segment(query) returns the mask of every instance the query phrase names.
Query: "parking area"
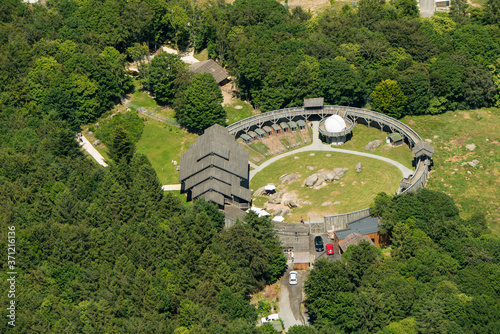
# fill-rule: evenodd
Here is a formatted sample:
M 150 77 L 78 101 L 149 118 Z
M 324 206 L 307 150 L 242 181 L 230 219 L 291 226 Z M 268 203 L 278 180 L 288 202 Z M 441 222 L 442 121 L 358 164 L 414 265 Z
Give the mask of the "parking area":
M 311 262 L 312 264 L 317 260 L 321 258 L 326 258 L 333 261 L 337 260 L 341 260 L 340 252 L 338 248 L 339 247 L 334 247 L 334 254 L 332 255 L 327 255 L 326 252 L 326 244 L 328 243 L 332 243 L 333 245 L 333 240 L 329 238 L 328 234 L 324 233 L 320 233 L 322 234 L 310 234 L 309 239 L 309 249 L 311 256 Z M 324 250 L 321 252 L 317 252 L 315 248 L 315 243 L 314 241 L 316 236 L 321 236 L 323 241 L 324 246 Z

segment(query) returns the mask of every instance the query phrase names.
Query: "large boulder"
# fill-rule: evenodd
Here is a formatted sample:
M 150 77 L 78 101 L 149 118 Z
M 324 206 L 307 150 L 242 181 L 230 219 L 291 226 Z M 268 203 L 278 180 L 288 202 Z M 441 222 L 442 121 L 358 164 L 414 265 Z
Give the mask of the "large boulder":
M 254 198 L 255 197 L 257 197 L 262 195 L 265 191 L 265 187 L 264 186 L 259 188 L 253 193 Z
M 295 195 L 293 194 L 286 194 L 283 199 L 283 204 L 286 206 L 291 207 L 289 208 L 297 207 L 297 204 L 295 200 Z
M 356 165 L 355 169 L 357 173 L 360 173 L 362 169 L 362 163 L 360 162 Z
M 298 174 L 296 173 L 290 173 L 292 174 L 288 174 L 284 176 L 281 180 L 281 181 L 283 184 L 288 183 L 294 180 L 298 177 Z
M 336 168 L 332 171 L 335 175 L 334 180 L 339 180 L 343 177 L 344 177 L 345 172 L 348 171 L 348 168 Z
M 308 187 L 313 187 L 316 183 L 318 180 L 318 174 L 313 174 L 307 178 L 305 182 L 305 186 Z
M 280 191 L 280 192 L 274 194 L 269 197 L 268 203 L 273 204 L 280 204 L 282 202 L 282 198 L 284 194 L 284 191 Z
M 332 182 L 334 180 L 335 174 L 330 172 L 324 174 L 324 180 L 327 182 Z
M 372 141 L 367 144 L 366 145 L 364 148 L 366 150 L 373 150 L 378 147 L 379 147 L 382 142 L 381 140 L 374 140 L 376 141 Z

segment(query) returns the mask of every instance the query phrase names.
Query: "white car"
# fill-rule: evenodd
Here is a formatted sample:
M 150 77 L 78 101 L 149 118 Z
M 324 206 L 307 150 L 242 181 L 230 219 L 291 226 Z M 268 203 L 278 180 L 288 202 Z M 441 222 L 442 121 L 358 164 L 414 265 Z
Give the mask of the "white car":
M 291 271 L 289 274 L 289 284 L 291 285 L 295 285 L 299 282 L 297 280 L 298 278 L 298 273 L 295 271 Z

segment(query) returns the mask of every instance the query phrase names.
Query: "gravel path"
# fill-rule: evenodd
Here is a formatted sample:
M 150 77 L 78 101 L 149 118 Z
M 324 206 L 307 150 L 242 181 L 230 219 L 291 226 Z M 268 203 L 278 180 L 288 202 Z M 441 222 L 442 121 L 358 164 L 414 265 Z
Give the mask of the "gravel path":
M 303 287 L 306 276 L 306 271 L 298 271 L 298 285 L 290 285 L 288 281 L 288 274 L 291 270 L 289 269 L 285 275 L 281 279 L 280 304 L 279 315 L 283 322 L 286 331 L 293 325 L 306 325 L 304 322 L 303 317 L 300 311 L 300 307 L 303 297 Z
M 97 151 L 83 134 L 79 134 L 81 135 L 77 135 L 77 140 L 84 150 L 86 150 L 101 166 L 108 167 L 108 165 L 105 161 L 104 157 Z
M 413 170 L 406 167 L 400 163 L 388 158 L 368 153 L 349 150 L 334 148 L 327 144 L 323 144 L 319 138 L 319 122 L 313 122 L 313 142 L 312 144 L 292 151 L 286 152 L 280 155 L 274 157 L 266 161 L 259 166 L 252 165 L 255 169 L 250 171 L 250 180 L 259 172 L 266 167 L 280 159 L 292 155 L 302 152 L 313 151 L 324 151 L 344 153 L 357 155 L 376 159 L 384 161 L 389 163 L 397 167 L 402 173 L 404 178 L 408 177 L 409 175 L 414 173 Z
M 163 185 L 162 188 L 163 191 L 176 191 L 176 190 L 180 191 L 181 189 L 181 184 L 171 184 L 169 185 Z

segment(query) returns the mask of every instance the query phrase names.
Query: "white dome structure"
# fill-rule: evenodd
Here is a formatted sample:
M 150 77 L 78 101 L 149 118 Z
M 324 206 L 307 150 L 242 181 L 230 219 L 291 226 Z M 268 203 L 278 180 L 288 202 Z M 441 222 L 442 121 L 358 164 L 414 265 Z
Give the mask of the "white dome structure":
M 338 115 L 332 115 L 326 119 L 324 124 L 325 128 L 326 131 L 329 132 L 334 133 L 344 131 L 346 128 L 346 124 L 343 118 Z
M 353 121 L 348 118 L 344 118 L 338 115 L 333 115 L 319 122 L 319 134 L 322 141 L 330 144 L 339 145 L 347 141 L 351 134 L 353 126 Z

